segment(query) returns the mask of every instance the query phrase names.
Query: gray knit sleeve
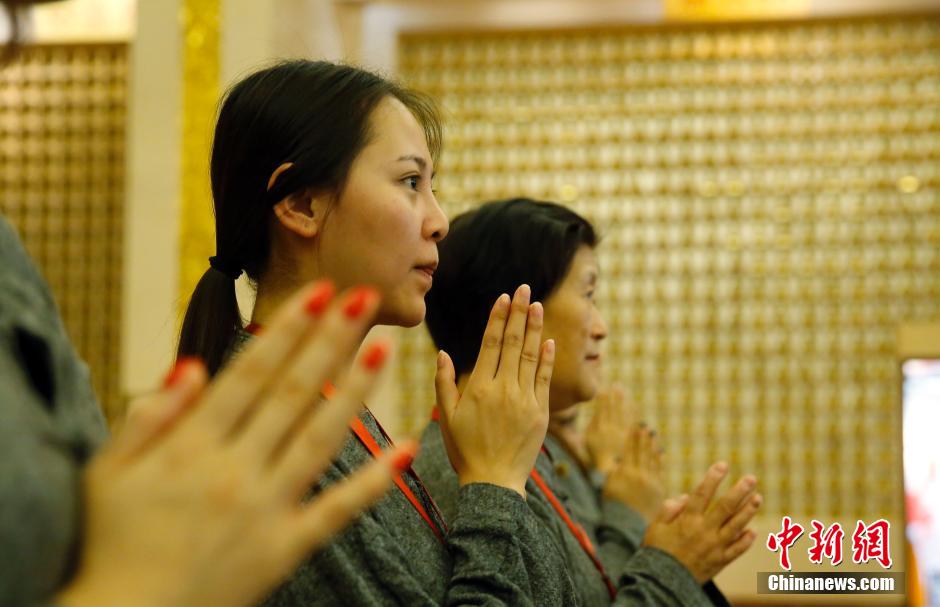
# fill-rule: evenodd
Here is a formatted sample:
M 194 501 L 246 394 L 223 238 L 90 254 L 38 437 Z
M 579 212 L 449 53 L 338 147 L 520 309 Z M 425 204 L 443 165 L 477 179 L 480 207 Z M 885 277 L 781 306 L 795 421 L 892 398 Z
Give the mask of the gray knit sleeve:
M 631 567 L 631 560 L 641 545 L 646 528 L 646 522 L 636 511 L 616 500 L 601 499 L 601 515 L 599 525 L 594 529 L 598 542 L 598 550 L 600 558 L 613 577 L 617 578 L 623 572 Z
M 577 603 L 572 583 L 566 572 L 564 564 L 542 525 L 520 495 L 509 489 L 484 483 L 475 483 L 461 487 L 458 498 L 457 515 L 453 523 L 448 541 L 454 561 L 454 572 L 447 598 L 447 605 L 571 605 Z
M 634 550 L 641 544 L 646 530 L 647 524 L 644 518 L 635 510 L 619 501 L 610 499 L 602 499 L 601 504 L 602 517 L 599 528 L 609 528 L 618 530 L 623 537 Z
M 630 560 L 630 567 L 615 581 L 618 591 L 614 604 L 619 607 L 642 605 L 695 607 L 710 607 L 713 603 L 709 597 L 687 569 L 669 554 L 658 549 L 643 545 Z
M 551 532 L 520 495 L 509 489 L 484 483 L 476 483 L 461 487 L 447 456 L 439 426 L 431 422 L 421 437 L 422 447 L 414 466 L 451 527 L 448 543 L 454 562 L 454 573 L 447 600 L 449 604 L 573 605 L 578 603 L 571 578 L 568 574 L 565 558 L 554 541 Z

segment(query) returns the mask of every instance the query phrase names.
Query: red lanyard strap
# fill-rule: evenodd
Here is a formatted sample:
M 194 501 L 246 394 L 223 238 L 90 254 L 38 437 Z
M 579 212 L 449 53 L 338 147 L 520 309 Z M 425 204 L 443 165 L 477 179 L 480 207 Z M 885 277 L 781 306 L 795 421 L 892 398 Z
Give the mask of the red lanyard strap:
M 434 533 L 438 540 L 444 543 L 444 536 L 441 530 L 432 519 L 424 507 L 414 494 L 411 489 L 405 482 L 401 475 L 395 477 L 395 483 L 421 517 L 429 526 Z M 360 441 L 375 458 L 381 454 L 382 450 L 372 435 L 359 418 L 355 418 L 350 424 L 350 428 Z
M 561 517 L 584 551 L 589 557 L 601 576 L 607 588 L 612 601 L 616 595 L 616 589 L 609 577 L 603 565 L 598 558 L 594 547 L 589 537 L 582 527 L 571 518 L 567 511 L 548 486 L 537 470 L 533 468 L 530 476 L 551 504 L 557 513 Z
M 426 510 L 405 482 L 401 475 L 397 475 L 394 482 L 419 514 L 430 527 L 439 541 L 444 542 L 444 537 L 442 532 L 432 519 Z M 356 418 L 350 424 L 350 429 L 367 449 L 374 458 L 381 454 L 382 449 L 360 419 Z M 323 396 L 327 399 L 334 397 L 336 389 L 332 382 L 327 381 L 322 389 Z M 244 330 L 253 335 L 259 335 L 264 328 L 256 323 L 250 323 Z M 393 443 L 382 427 L 378 425 L 380 431 L 388 443 Z M 415 475 L 420 485 L 420 479 Z M 413 470 L 409 470 L 413 475 Z

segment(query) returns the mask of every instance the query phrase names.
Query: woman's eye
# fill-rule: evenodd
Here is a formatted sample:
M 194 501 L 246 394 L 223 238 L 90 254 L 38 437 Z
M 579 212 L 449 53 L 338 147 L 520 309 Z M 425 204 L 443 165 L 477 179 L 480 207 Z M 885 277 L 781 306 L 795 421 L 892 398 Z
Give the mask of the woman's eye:
M 594 300 L 594 296 L 595 294 L 593 290 L 588 292 L 587 291 L 586 296 L 587 298 L 592 301 Z
M 420 182 L 420 177 L 416 175 L 406 177 L 403 181 L 413 190 L 417 190 Z

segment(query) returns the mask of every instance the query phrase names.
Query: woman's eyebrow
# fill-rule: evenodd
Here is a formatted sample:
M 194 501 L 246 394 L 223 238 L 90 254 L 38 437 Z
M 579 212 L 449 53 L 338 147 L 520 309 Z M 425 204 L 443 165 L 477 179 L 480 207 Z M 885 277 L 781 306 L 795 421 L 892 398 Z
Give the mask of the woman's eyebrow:
M 397 162 L 405 162 L 412 161 L 418 165 L 420 169 L 424 170 L 427 166 L 427 161 L 423 157 L 416 155 L 403 155 L 397 159 Z
M 426 159 L 418 155 L 405 155 L 398 158 L 396 162 L 414 162 L 419 168 L 422 172 L 427 169 L 428 163 Z M 432 179 L 436 174 L 436 172 L 431 175 Z

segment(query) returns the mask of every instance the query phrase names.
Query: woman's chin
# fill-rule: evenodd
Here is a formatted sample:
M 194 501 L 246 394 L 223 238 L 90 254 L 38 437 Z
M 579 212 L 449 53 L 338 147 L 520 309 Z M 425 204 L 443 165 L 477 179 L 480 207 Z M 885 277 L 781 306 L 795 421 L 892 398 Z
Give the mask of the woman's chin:
M 408 328 L 417 326 L 423 322 L 425 316 L 426 308 L 423 297 L 416 302 L 400 302 L 399 305 L 391 306 L 383 306 L 380 310 L 376 320 L 377 324 L 397 326 Z
M 579 389 L 580 394 L 579 395 L 578 402 L 585 402 L 593 400 L 596 397 L 599 390 L 599 382 L 595 381 L 588 382 L 583 382 Z

